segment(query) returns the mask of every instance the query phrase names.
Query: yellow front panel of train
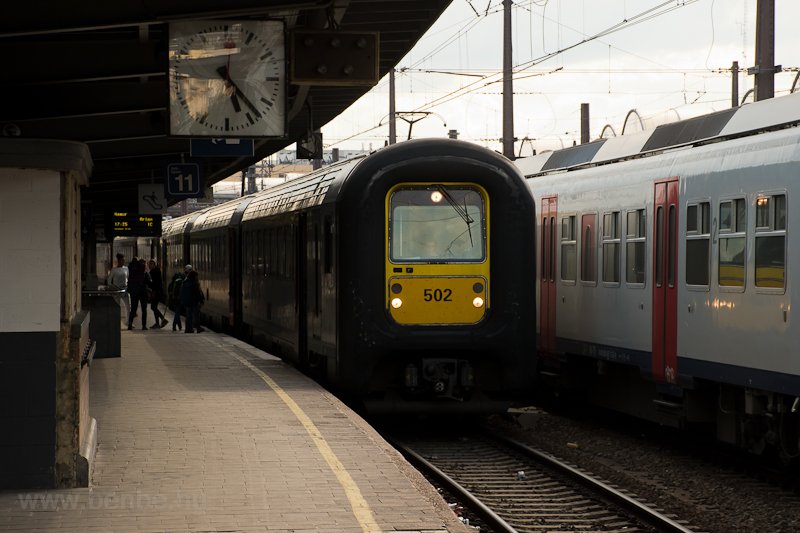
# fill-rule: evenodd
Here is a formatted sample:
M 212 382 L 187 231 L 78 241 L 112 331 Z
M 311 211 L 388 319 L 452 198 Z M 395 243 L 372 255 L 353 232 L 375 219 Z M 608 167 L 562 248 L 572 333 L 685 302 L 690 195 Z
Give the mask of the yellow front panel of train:
M 390 306 L 389 312 L 396 323 L 407 325 L 474 324 L 483 319 L 486 311 L 486 280 L 482 277 L 391 277 L 389 281 Z

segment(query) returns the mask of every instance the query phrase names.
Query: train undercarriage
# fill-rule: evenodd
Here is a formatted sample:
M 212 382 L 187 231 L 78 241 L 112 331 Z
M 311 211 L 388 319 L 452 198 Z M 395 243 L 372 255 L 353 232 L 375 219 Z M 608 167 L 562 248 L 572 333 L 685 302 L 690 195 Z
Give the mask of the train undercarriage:
M 499 374 L 487 358 L 466 358 L 453 354 L 438 354 L 432 353 L 424 356 L 387 358 L 391 363 L 381 365 L 376 369 L 371 383 L 384 385 L 376 388 L 363 402 L 370 413 L 482 414 L 506 412 L 513 399 L 508 393 L 511 389 L 520 391 L 520 387 L 512 387 L 510 383 L 503 384 L 505 377 Z
M 538 390 L 542 398 L 547 401 L 558 400 L 572 403 L 580 401 L 666 426 L 712 435 L 716 440 L 745 450 L 756 455 L 773 455 L 786 464 L 800 462 L 800 398 L 783 394 L 697 379 L 686 380 L 678 385 L 659 384 L 642 375 L 637 367 L 578 356 L 547 360 L 540 371 Z

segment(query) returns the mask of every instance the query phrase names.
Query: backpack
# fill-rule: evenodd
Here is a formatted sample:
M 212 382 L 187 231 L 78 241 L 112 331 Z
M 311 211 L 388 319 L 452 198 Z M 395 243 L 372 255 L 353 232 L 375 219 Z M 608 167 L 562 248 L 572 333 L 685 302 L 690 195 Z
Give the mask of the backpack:
M 171 298 L 173 302 L 180 302 L 180 291 L 185 278 L 181 274 L 176 274 L 173 278 L 168 287 L 169 293 Z

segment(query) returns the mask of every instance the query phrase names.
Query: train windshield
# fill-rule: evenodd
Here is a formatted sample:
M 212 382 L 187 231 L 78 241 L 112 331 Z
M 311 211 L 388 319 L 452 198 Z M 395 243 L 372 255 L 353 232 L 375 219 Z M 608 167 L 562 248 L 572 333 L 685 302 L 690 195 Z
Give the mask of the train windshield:
M 463 186 L 434 185 L 423 188 L 399 189 L 392 194 L 390 202 L 390 248 L 392 261 L 450 262 L 454 261 L 477 262 L 485 259 L 485 209 L 483 197 L 478 190 Z

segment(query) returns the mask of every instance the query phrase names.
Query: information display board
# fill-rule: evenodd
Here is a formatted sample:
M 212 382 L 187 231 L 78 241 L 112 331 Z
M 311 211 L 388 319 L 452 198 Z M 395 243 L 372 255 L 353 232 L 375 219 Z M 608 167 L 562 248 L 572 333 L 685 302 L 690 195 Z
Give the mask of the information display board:
M 141 236 L 145 237 L 161 235 L 162 219 L 162 215 L 150 215 L 121 211 L 113 211 L 108 219 L 110 222 L 107 226 L 108 230 L 107 235 L 116 236 Z

